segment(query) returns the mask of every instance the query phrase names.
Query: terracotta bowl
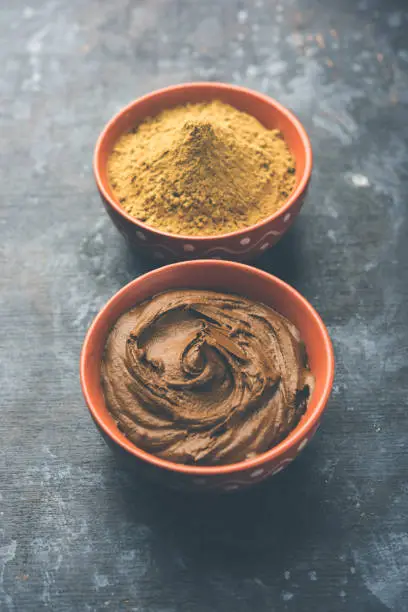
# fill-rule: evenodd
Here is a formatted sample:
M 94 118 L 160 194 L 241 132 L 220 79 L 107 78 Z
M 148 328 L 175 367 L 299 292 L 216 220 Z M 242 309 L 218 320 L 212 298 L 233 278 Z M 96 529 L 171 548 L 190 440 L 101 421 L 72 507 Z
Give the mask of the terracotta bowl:
M 241 260 L 249 260 L 262 253 L 275 244 L 291 225 L 299 212 L 309 183 L 312 167 L 312 151 L 307 133 L 297 118 L 287 109 L 271 98 L 246 88 L 219 83 L 186 83 L 153 92 L 136 100 L 123 109 L 106 125 L 97 142 L 94 155 L 94 172 L 97 185 L 104 205 L 113 222 L 131 245 L 159 261 L 171 261 L 183 259 L 214 258 Z M 107 161 L 116 142 L 120 136 L 150 116 L 154 116 L 165 109 L 190 102 L 210 101 L 217 99 L 229 104 L 256 117 L 265 127 L 280 129 L 296 161 L 296 187 L 282 208 L 264 220 L 245 229 L 217 236 L 195 237 L 170 234 L 146 225 L 125 212 L 111 190 L 107 175 Z
M 175 264 L 159 268 L 136 279 L 115 294 L 96 317 L 87 334 L 83 346 L 80 363 L 80 375 L 83 393 L 92 417 L 106 441 L 127 464 L 150 477 L 172 487 L 184 489 L 232 491 L 258 482 L 281 471 L 299 454 L 312 438 L 318 427 L 331 391 L 334 372 L 334 356 L 328 333 L 321 319 L 314 309 L 298 292 L 281 280 L 264 272 L 239 263 L 209 260 L 202 260 Z M 312 372 L 315 376 L 316 384 L 306 412 L 297 426 L 287 438 L 267 452 L 252 459 L 230 465 L 198 467 L 179 464 L 161 459 L 138 448 L 120 432 L 106 407 L 100 380 L 101 360 L 108 333 L 120 315 L 136 304 L 158 293 L 175 288 L 203 288 L 237 293 L 275 308 L 297 326 L 305 343 Z

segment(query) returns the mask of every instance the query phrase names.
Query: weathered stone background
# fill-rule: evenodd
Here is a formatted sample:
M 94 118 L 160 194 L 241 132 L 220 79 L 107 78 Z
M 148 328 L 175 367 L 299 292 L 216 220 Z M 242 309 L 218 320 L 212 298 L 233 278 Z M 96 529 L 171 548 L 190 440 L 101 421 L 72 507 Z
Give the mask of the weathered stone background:
M 0 324 L 0 610 L 8 611 L 260 612 L 283 611 L 314 612 L 405 612 L 408 608 L 408 546 L 407 523 L 408 266 L 407 215 L 408 173 L 408 19 L 405 2 L 314 0 L 257 1 L 83 0 L 3 0 L 0 9 L 0 189 Z M 323 426 L 313 443 L 287 472 L 248 494 L 218 499 L 191 499 L 153 489 L 121 472 L 92 424 L 81 395 L 78 378 L 78 358 L 83 336 L 95 313 L 116 290 L 147 267 L 129 251 L 101 208 L 91 173 L 92 150 L 100 129 L 115 111 L 139 95 L 164 85 L 188 80 L 218 80 L 244 84 L 268 93 L 296 111 L 310 133 L 316 159 L 309 199 L 291 233 L 257 264 L 294 284 L 320 311 L 333 338 L 337 360 L 336 384 Z

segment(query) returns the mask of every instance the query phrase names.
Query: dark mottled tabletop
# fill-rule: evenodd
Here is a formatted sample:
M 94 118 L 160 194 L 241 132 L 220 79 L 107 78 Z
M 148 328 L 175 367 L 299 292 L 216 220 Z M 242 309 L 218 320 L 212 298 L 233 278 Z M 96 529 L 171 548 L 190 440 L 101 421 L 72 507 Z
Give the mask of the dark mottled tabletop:
M 0 191 L 0 323 L 0 611 L 267 612 L 406 612 L 408 608 L 408 359 L 408 213 L 408 16 L 405 2 L 365 0 L 195 1 L 3 0 L 0 10 Z M 297 287 L 321 313 L 333 338 L 337 361 L 336 384 L 323 424 L 312 444 L 286 472 L 249 493 L 212 499 L 183 497 L 150 487 L 121 471 L 91 422 L 79 388 L 78 358 L 85 331 L 100 307 L 116 290 L 149 267 L 137 255 L 131 254 L 101 208 L 91 172 L 92 150 L 100 129 L 113 113 L 137 96 L 161 86 L 188 80 L 219 80 L 246 85 L 274 96 L 296 112 L 310 133 L 316 160 L 309 198 L 293 229 L 274 250 L 255 263 Z

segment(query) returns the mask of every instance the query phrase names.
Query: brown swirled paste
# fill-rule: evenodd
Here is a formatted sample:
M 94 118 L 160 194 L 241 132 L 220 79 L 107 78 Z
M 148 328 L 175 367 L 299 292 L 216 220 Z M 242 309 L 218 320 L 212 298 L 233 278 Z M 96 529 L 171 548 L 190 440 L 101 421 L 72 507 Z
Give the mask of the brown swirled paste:
M 160 294 L 138 305 L 121 316 L 111 331 L 107 341 L 102 364 L 102 382 L 108 407 L 121 431 L 137 446 L 153 454 L 178 463 L 212 465 L 238 462 L 268 450 L 288 435 L 305 411 L 314 382 L 297 328 L 284 317 L 269 307 L 236 295 L 200 290 L 175 290 Z

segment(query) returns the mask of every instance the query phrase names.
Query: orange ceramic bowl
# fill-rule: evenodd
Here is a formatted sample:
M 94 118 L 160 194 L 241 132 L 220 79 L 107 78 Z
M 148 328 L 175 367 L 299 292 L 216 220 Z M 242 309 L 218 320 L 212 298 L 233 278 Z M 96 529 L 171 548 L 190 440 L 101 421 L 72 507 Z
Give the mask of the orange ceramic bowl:
M 106 441 L 129 466 L 166 485 L 182 489 L 233 491 L 253 484 L 281 471 L 297 456 L 311 439 L 318 427 L 331 391 L 334 372 L 334 356 L 328 333 L 320 317 L 313 308 L 298 292 L 281 280 L 267 273 L 239 263 L 210 260 L 201 260 L 174 264 L 157 269 L 136 279 L 117 292 L 95 318 L 85 338 L 80 361 L 80 375 L 83 393 L 92 417 Z M 275 308 L 297 326 L 305 343 L 311 370 L 314 375 L 316 383 L 305 414 L 295 429 L 280 443 L 268 451 L 254 458 L 234 464 L 207 467 L 178 464 L 157 457 L 137 447 L 120 432 L 106 406 L 100 379 L 101 361 L 106 341 L 110 330 L 120 315 L 138 303 L 161 292 L 176 288 L 202 288 L 237 293 Z
M 275 244 L 288 229 L 299 212 L 310 180 L 312 168 L 312 152 L 310 142 L 306 132 L 299 120 L 286 108 L 271 98 L 246 88 L 219 83 L 187 83 L 155 91 L 136 100 L 123 109 L 106 125 L 97 142 L 94 155 L 94 174 L 103 203 L 113 222 L 132 246 L 160 261 L 171 261 L 183 259 L 214 258 L 248 260 L 262 253 Z M 282 208 L 261 222 L 242 230 L 215 236 L 196 237 L 171 234 L 151 227 L 129 215 L 120 205 L 110 187 L 107 174 L 107 163 L 110 154 L 120 136 L 150 116 L 156 115 L 162 110 L 187 103 L 195 103 L 213 100 L 220 100 L 252 115 L 269 129 L 276 128 L 281 131 L 296 161 L 296 187 Z

